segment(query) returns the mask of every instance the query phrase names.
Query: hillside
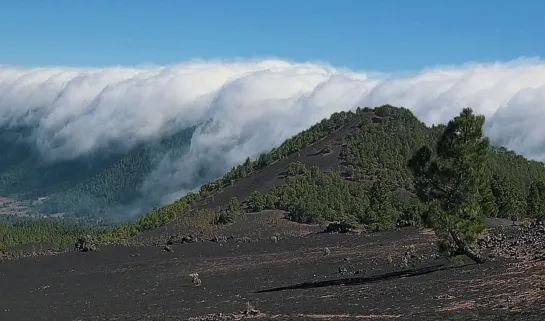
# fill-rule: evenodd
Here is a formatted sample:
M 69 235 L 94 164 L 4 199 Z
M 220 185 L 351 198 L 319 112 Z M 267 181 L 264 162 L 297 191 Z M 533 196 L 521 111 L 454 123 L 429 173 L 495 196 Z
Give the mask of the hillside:
M 378 230 L 387 229 L 395 226 L 418 225 L 424 207 L 414 195 L 413 178 L 407 167 L 408 158 L 422 145 L 433 145 L 444 129 L 442 125 L 428 128 L 407 109 L 387 105 L 375 108 L 359 108 L 354 112 L 337 113 L 295 136 L 269 152 L 236 167 L 217 180 L 203 185 L 198 193 L 190 193 L 169 205 L 154 209 L 136 221 L 119 225 L 112 229 L 99 229 L 93 233 L 108 242 L 132 239 L 132 242 L 162 244 L 172 235 L 199 234 L 210 238 L 214 234 L 229 233 L 230 223 L 235 222 L 248 213 L 269 210 L 285 213 L 286 218 L 295 222 L 318 225 L 331 221 L 342 221 L 355 227 Z M 519 218 L 541 215 L 545 169 L 542 163 L 530 160 L 500 147 L 493 147 L 486 165 L 490 179 L 486 188 L 488 196 L 482 205 L 488 217 Z M 31 237 L 25 232 L 18 233 L 16 226 L 9 226 L 10 245 L 59 238 L 50 232 L 43 232 L 49 236 Z M 18 234 L 28 235 L 19 239 Z M 74 202 L 82 198 L 73 197 Z M 24 224 L 42 224 L 37 222 Z
M 156 243 L 172 234 L 188 233 L 186 222 L 200 215 L 224 215 L 230 203 L 234 197 L 242 206 L 237 212 L 258 212 L 263 209 L 284 211 L 288 219 L 296 222 L 313 224 L 341 220 L 356 226 L 361 224 L 376 229 L 418 224 L 423 207 L 420 201 L 414 196 L 413 177 L 407 166 L 407 161 L 422 144 L 432 146 L 443 131 L 445 126 L 427 127 L 407 109 L 388 106 L 359 109 L 354 113 L 338 113 L 287 141 L 279 147 L 253 160 L 248 160 L 219 179 L 203 186 L 199 194 L 191 194 L 172 204 L 153 211 L 131 226 L 132 234 L 139 230 L 146 231 L 136 239 L 143 241 L 151 237 Z M 545 180 L 545 168 L 541 162 L 530 161 L 519 155 L 502 147 L 492 147 L 487 167 L 490 178 L 487 188 L 490 196 L 482 203 L 488 217 L 509 218 L 515 217 L 519 219 L 540 214 L 540 210 L 535 211 L 535 204 L 541 203 L 542 195 L 536 196 L 537 187 Z M 171 222 L 157 230 L 153 228 Z
M 142 186 L 146 178 L 165 155 L 175 153 L 177 157 L 181 157 L 187 148 L 195 128 L 192 127 L 166 137 L 142 143 L 129 150 L 110 148 L 69 160 L 47 161 L 30 141 L 29 128 L 5 128 L 0 130 L 0 145 L 2 149 L 0 156 L 0 196 L 4 197 L 5 210 L 0 214 L 11 214 L 37 216 L 57 214 L 85 220 L 99 219 L 109 221 L 118 209 L 128 210 L 136 204 L 144 210 L 149 209 L 159 204 L 159 199 L 153 199 L 148 194 L 144 199 Z M 19 209 L 8 204 L 23 204 L 25 210 Z

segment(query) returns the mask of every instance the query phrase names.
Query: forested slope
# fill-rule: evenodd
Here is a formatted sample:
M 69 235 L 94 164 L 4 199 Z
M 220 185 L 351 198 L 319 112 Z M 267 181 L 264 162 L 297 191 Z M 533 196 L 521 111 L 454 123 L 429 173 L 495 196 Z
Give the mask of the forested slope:
M 239 210 L 258 211 L 262 209 L 277 209 L 286 210 L 288 219 L 306 223 L 339 220 L 352 224 L 364 224 L 379 229 L 401 224 L 419 224 L 420 215 L 426 208 L 414 195 L 413 177 L 407 165 L 409 159 L 417 149 L 424 145 L 434 146 L 445 129 L 444 125 L 429 127 L 419 120 L 407 109 L 387 105 L 375 108 L 359 108 L 354 112 L 337 113 L 288 140 L 280 146 L 234 168 L 221 178 L 202 186 L 200 193 L 193 193 L 172 204 L 154 210 L 137 222 L 118 228 L 115 237 L 134 235 L 140 231 L 154 229 L 180 216 L 195 215 L 195 208 L 206 208 L 216 210 L 221 206 L 224 215 L 232 198 L 243 204 Z M 545 167 L 542 162 L 530 161 L 519 155 L 500 147 L 490 148 L 490 154 L 486 166 L 489 177 L 487 184 L 487 196 L 482 205 L 488 217 L 518 218 L 541 215 L 544 196 Z
M 169 205 L 154 209 L 134 222 L 123 224 L 103 232 L 97 232 L 105 242 L 129 238 L 145 231 L 151 231 L 184 217 L 197 216 L 204 210 L 213 210 L 216 214 L 207 224 L 228 224 L 244 211 L 257 212 L 263 209 L 281 209 L 290 220 L 307 223 L 339 220 L 354 225 L 362 224 L 375 229 L 383 229 L 405 224 L 420 224 L 421 213 L 428 209 L 414 195 L 413 177 L 407 165 L 414 152 L 423 145 L 434 146 L 446 127 L 442 125 L 429 128 L 406 109 L 387 105 L 375 108 L 359 108 L 354 112 L 343 112 L 337 113 L 284 142 L 281 146 L 237 166 L 220 178 L 202 186 L 199 193 L 190 193 Z M 545 167 L 541 162 L 531 161 L 499 146 L 489 149 L 490 156 L 486 165 L 487 174 L 486 195 L 481 205 L 488 217 L 510 217 L 542 216 L 545 201 Z

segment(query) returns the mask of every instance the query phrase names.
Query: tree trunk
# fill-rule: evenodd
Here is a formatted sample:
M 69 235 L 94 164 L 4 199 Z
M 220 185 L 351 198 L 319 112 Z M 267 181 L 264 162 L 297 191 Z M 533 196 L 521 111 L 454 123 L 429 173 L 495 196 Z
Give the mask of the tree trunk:
M 484 263 L 486 262 L 485 258 L 481 256 L 468 246 L 462 239 L 456 231 L 452 230 L 451 229 L 450 233 L 455 243 L 459 250 L 472 260 L 477 263 L 479 264 Z

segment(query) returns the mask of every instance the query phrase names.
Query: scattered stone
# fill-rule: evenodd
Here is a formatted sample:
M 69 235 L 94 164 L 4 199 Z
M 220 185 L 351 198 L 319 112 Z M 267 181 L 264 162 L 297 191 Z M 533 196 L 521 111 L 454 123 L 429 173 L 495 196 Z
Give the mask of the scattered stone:
M 177 235 L 173 235 L 169 237 L 166 244 L 168 245 L 172 245 L 177 243 L 182 244 L 190 243 L 194 243 L 198 242 L 198 238 L 196 236 L 192 235 L 185 235 L 181 236 Z
M 218 313 L 216 314 L 210 314 L 203 316 L 195 317 L 191 317 L 187 320 L 190 321 L 224 321 L 237 320 L 241 320 L 244 316 L 245 315 L 237 314 L 232 314 L 234 313 L 228 314 Z
M 237 238 L 236 241 L 238 243 L 251 243 L 252 241 L 253 240 L 249 237 L 239 237 L 241 238 Z
M 38 252 L 32 251 L 12 251 L 14 252 L 8 251 L 10 252 L 0 252 L 0 262 L 11 260 L 15 260 L 27 257 L 36 257 L 42 255 L 52 255 L 57 254 L 56 252 L 48 251 L 42 251 Z
M 278 241 L 278 237 L 275 235 L 271 237 L 271 240 L 275 243 L 279 242 Z
M 324 250 L 324 256 L 326 256 L 330 255 L 331 252 L 329 248 L 327 246 Z
M 328 233 L 345 233 L 360 234 L 361 232 L 362 231 L 353 228 L 348 225 L 348 224 L 340 222 L 330 222 L 323 232 Z
M 532 222 L 529 224 L 520 224 L 507 226 L 503 226 L 491 228 L 488 234 L 477 242 L 477 250 L 483 253 L 490 258 L 505 258 L 514 259 L 518 261 L 537 260 L 545 260 L 545 227 L 539 222 Z
M 190 235 L 186 235 L 181 237 L 180 243 L 196 243 L 198 240 L 196 236 Z
M 244 315 L 245 316 L 254 316 L 260 314 L 260 311 L 256 309 L 248 302 L 247 301 L 247 306 L 245 310 L 240 313 Z
M 393 264 L 393 258 L 391 254 L 390 253 L 387 257 L 387 263 L 389 264 Z
M 202 285 L 202 281 L 199 277 L 199 274 L 197 273 L 193 273 L 189 275 L 192 279 L 192 283 L 196 286 L 198 286 Z
M 409 267 L 409 256 L 405 255 L 401 257 L 401 263 L 399 267 L 405 269 Z
M 454 296 L 446 294 L 442 294 L 435 297 L 437 299 L 453 299 L 454 297 Z
M 168 245 L 168 243 L 163 249 L 163 251 L 168 252 L 173 252 L 173 250 L 172 245 Z
M 435 260 L 440 259 L 443 257 L 439 254 L 437 253 L 433 253 L 429 255 L 429 257 L 431 260 Z
M 397 228 L 410 227 L 417 226 L 418 224 L 418 222 L 414 220 L 406 220 L 400 219 L 395 222 L 395 227 Z
M 214 236 L 211 240 L 213 242 L 214 242 L 218 243 L 227 242 L 227 237 L 225 236 L 219 236 L 218 235 Z
M 75 244 L 75 250 L 78 251 L 83 252 L 94 251 L 98 251 L 98 241 L 93 237 L 89 235 L 85 235 L 87 236 L 81 237 L 79 238 Z

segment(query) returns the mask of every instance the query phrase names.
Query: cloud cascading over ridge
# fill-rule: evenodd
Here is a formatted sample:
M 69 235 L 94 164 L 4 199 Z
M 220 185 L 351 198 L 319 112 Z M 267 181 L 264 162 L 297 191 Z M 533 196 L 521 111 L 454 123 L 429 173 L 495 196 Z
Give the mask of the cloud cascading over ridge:
M 24 124 L 35 128 L 33 139 L 45 157 L 52 160 L 73 158 L 111 145 L 128 147 L 166 132 L 205 122 L 193 137 L 189 151 L 182 161 L 166 160 L 152 175 L 190 182 L 192 173 L 200 166 L 209 166 L 212 177 L 219 175 L 246 158 L 267 150 L 336 111 L 387 104 L 409 108 L 428 125 L 447 121 L 468 105 L 487 117 L 486 132 L 492 141 L 534 159 L 545 160 L 545 111 L 545 61 L 537 59 L 520 59 L 505 63 L 477 64 L 433 68 L 409 75 L 378 75 L 341 69 L 314 63 L 294 63 L 278 60 L 223 62 L 191 62 L 164 67 L 87 69 L 67 68 L 23 68 L 0 65 L 0 127 Z M 173 193 L 168 199 L 176 197 L 180 193 Z

